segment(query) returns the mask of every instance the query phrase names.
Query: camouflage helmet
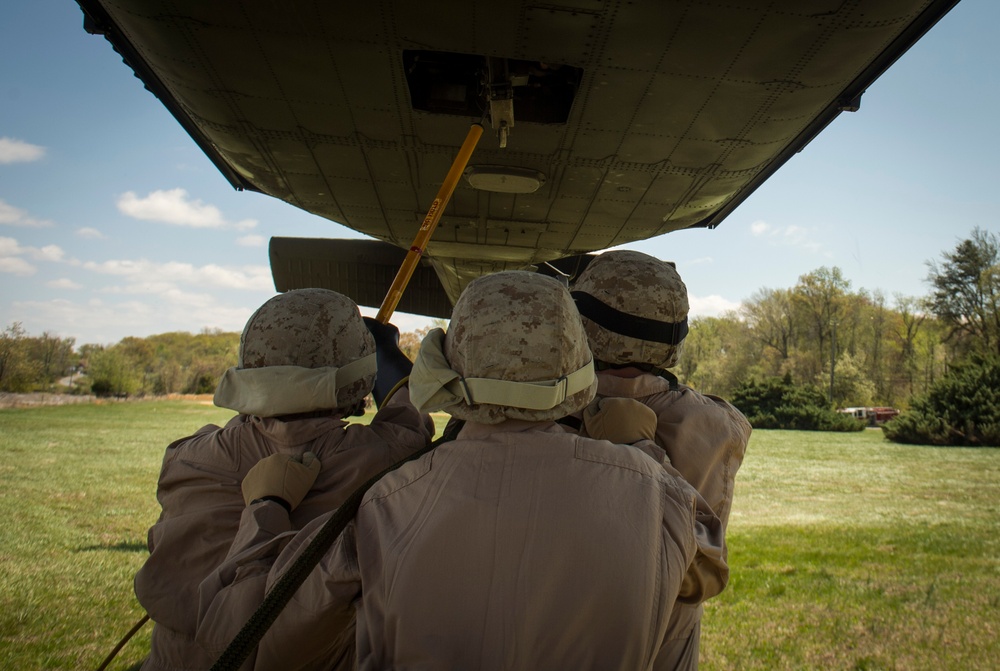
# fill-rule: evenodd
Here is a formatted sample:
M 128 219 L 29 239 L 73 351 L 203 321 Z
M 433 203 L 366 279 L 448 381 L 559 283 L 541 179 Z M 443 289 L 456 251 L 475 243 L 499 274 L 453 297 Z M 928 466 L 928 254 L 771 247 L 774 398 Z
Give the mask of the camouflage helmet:
M 317 288 L 308 288 L 282 293 L 265 302 L 249 319 L 241 335 L 238 366 L 241 370 L 277 366 L 293 366 L 310 369 L 328 367 L 341 367 L 375 352 L 374 340 L 362 319 L 357 305 L 350 299 L 335 291 Z M 349 408 L 365 398 L 373 386 L 374 377 L 374 373 L 337 390 L 337 408 Z
M 677 364 L 683 338 L 687 333 L 688 298 L 686 287 L 673 265 L 637 251 L 617 250 L 598 255 L 585 269 L 574 283 L 572 294 L 580 311 L 595 360 L 613 365 L 641 364 L 663 369 Z
M 596 379 L 592 373 L 592 358 L 577 310 L 568 291 L 558 280 L 528 271 L 507 271 L 484 276 L 470 282 L 455 305 L 449 328 L 445 336 L 443 350 L 450 368 L 465 378 L 484 378 L 527 383 L 559 380 L 581 370 L 590 377 L 575 376 L 587 385 L 577 391 L 569 394 L 553 408 L 537 409 L 482 403 L 461 403 L 448 409 L 458 419 L 493 424 L 508 419 L 539 421 L 562 418 L 586 406 L 596 394 Z

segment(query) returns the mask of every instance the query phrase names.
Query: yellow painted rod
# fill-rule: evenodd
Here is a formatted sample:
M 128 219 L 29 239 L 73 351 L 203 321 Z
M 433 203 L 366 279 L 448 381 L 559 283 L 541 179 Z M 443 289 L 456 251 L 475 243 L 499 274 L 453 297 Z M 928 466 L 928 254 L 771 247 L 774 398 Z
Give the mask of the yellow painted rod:
M 376 316 L 376 320 L 383 324 L 388 323 L 400 300 L 432 235 L 483 132 L 483 126 L 477 123 L 471 126 L 464 142 L 454 160 L 448 173 L 428 211 L 416 236 Z

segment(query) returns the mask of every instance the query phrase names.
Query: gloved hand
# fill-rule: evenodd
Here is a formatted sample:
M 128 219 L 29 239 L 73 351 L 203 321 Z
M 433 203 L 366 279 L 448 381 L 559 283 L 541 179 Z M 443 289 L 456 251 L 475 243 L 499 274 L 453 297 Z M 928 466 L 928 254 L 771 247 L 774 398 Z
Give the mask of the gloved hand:
M 377 407 L 381 407 L 384 402 L 400 381 L 408 377 L 413 367 L 413 362 L 398 348 L 399 334 L 398 328 L 391 324 L 383 324 L 371 317 L 364 317 L 364 322 L 374 338 L 376 345 L 377 374 L 372 393 Z
M 631 444 L 643 439 L 653 440 L 657 424 L 657 415 L 652 409 L 635 399 L 606 397 L 596 399 L 584 410 L 583 419 L 586 434 L 592 438 L 601 439 L 620 444 Z
M 282 453 L 271 455 L 261 460 L 249 470 L 242 482 L 242 491 L 246 504 L 250 505 L 252 501 L 266 497 L 277 497 L 286 503 L 289 511 L 294 510 L 304 498 L 314 483 L 321 468 L 321 463 L 312 452 L 306 452 L 301 456 Z

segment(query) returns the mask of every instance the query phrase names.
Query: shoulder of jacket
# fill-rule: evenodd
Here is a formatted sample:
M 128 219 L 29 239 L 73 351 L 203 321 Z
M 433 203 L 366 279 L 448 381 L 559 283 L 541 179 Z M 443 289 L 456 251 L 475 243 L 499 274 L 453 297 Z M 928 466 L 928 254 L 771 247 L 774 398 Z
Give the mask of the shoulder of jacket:
M 628 470 L 651 477 L 663 471 L 661 465 L 649 454 L 641 449 L 630 445 L 619 445 L 603 440 L 592 439 L 584 436 L 577 436 L 568 433 L 567 435 L 575 439 L 575 458 L 582 460 Z

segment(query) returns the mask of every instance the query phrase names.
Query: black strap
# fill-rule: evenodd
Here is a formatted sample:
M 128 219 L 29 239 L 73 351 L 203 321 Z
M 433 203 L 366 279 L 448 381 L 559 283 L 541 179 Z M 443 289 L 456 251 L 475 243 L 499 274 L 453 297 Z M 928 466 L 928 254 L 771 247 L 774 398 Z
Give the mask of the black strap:
M 572 416 L 567 416 L 556 420 L 557 423 L 567 426 L 577 432 L 579 432 L 583 426 L 582 420 L 576 417 Z
M 409 461 L 419 458 L 439 445 L 454 439 L 464 425 L 464 421 L 457 421 L 447 428 L 441 437 L 424 448 L 390 466 L 364 483 L 352 493 L 320 529 L 302 553 L 267 594 L 260 605 L 212 667 L 211 671 L 237 670 L 257 645 L 296 591 L 319 561 L 323 557 L 356 514 L 367 490 L 385 475 Z
M 676 375 L 664 369 L 657 368 L 653 373 L 664 379 L 669 383 L 671 391 L 679 391 L 679 381 Z
M 266 496 L 260 497 L 251 501 L 249 505 L 253 505 L 262 502 L 268 501 L 277 503 L 284 508 L 286 512 L 291 513 L 291 506 L 289 502 L 278 496 L 272 495 L 268 495 Z
M 581 315 L 593 321 L 602 327 L 618 334 L 647 341 L 676 345 L 680 343 L 688 333 L 688 322 L 686 316 L 681 322 L 668 322 L 636 316 L 615 309 L 589 294 L 581 291 L 574 291 L 570 293 L 574 299 Z

